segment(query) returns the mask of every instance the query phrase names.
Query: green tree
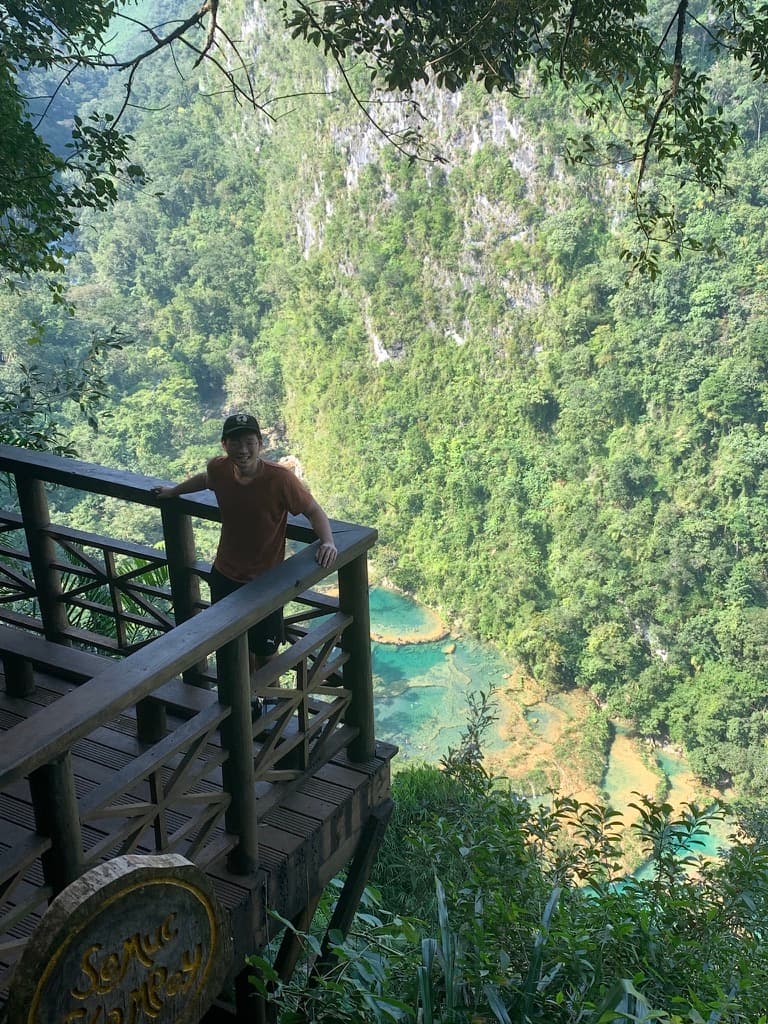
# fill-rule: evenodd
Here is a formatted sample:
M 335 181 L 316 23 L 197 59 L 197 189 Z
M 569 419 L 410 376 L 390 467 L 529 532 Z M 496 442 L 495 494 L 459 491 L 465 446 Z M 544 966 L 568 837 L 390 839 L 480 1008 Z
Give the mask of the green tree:
M 131 180 L 142 180 L 142 170 L 128 161 L 129 138 L 116 127 L 114 114 L 94 115 L 86 120 L 75 116 L 66 153 L 56 153 L 40 132 L 40 118 L 33 113 L 25 93 L 25 79 L 32 71 L 57 69 L 64 76 L 80 67 L 98 64 L 100 49 L 117 6 L 112 0 L 97 3 L 7 3 L 0 6 L 0 35 L 3 57 L 0 74 L 0 265 L 10 278 L 39 271 L 61 271 L 65 252 L 60 241 L 77 226 L 79 211 L 84 208 L 105 209 L 116 197 L 115 176 L 122 172 Z M 54 298 L 61 299 L 61 285 L 54 286 Z
M 768 52 L 764 44 L 768 23 L 764 10 L 742 3 L 736 8 L 716 0 L 702 8 L 686 1 L 650 12 L 645 0 L 626 3 L 602 2 L 577 9 L 557 3 L 522 5 L 480 0 L 459 4 L 438 0 L 412 0 L 354 5 L 326 2 L 320 4 L 286 0 L 286 20 L 294 32 L 330 53 L 344 73 L 344 61 L 358 57 L 389 90 L 408 90 L 417 82 L 431 82 L 453 91 L 477 80 L 488 90 L 519 94 L 527 89 L 531 69 L 542 83 L 558 82 L 583 96 L 585 120 L 572 125 L 568 147 L 574 159 L 590 160 L 600 151 L 615 162 L 634 166 L 635 178 L 629 194 L 639 220 L 643 249 L 636 253 L 654 270 L 658 256 L 653 244 L 662 237 L 673 242 L 676 251 L 691 241 L 676 208 L 677 178 L 666 188 L 648 172 L 666 164 L 712 189 L 723 182 L 727 154 L 737 145 L 737 130 L 719 104 L 719 94 L 707 72 L 719 55 L 747 64 L 756 79 L 768 73 Z M 613 119 L 615 128 L 606 137 L 593 129 L 589 121 Z
M 763 924 L 768 903 L 768 857 L 763 816 L 751 815 L 752 834 L 740 829 L 729 850 L 716 857 L 698 856 L 720 809 L 704 812 L 692 805 L 675 815 L 670 806 L 645 797 L 637 801 L 638 820 L 629 830 L 646 860 L 642 878 L 626 877 L 621 865 L 624 830 L 611 809 L 564 798 L 536 807 L 483 772 L 475 743 L 448 753 L 441 767 L 408 767 L 394 779 L 395 809 L 374 870 L 375 890 L 370 890 L 348 937 L 331 934 L 332 956 L 316 962 L 321 944 L 316 934 L 302 935 L 307 955 L 289 983 L 281 983 L 268 955 L 249 959 L 258 992 L 272 1000 L 280 1023 L 345 1021 L 462 1023 L 523 1021 L 535 1024 L 604 1024 L 625 1020 L 671 1023 L 724 1020 L 764 1024 L 768 974 Z M 322 906 L 319 926 L 327 924 L 329 907 Z
M 156 31 L 131 12 L 141 0 L 58 0 L 54 4 L 33 0 L 29 3 L 6 2 L 0 5 L 0 166 L 0 267 L 9 283 L 38 271 L 61 272 L 69 250 L 62 240 L 79 225 L 82 210 L 105 210 L 117 199 L 119 179 L 136 184 L 144 181 L 144 170 L 129 157 L 132 136 L 120 124 L 133 96 L 135 75 L 150 57 L 177 44 L 189 49 L 198 63 L 205 58 L 217 59 L 220 47 L 227 45 L 236 66 L 237 49 L 216 20 L 217 4 L 206 3 L 171 24 L 161 20 Z M 60 110 L 62 99 L 70 83 L 100 70 L 120 74 L 123 89 L 111 109 L 80 114 L 74 109 Z M 237 92 L 254 102 L 247 80 L 217 60 L 222 74 Z M 140 42 L 124 30 L 130 25 L 141 25 L 146 34 Z M 51 286 L 54 299 L 62 302 L 62 284 L 54 278 Z M 126 57 L 119 52 L 129 35 L 134 48 Z M 61 123 L 70 123 L 70 130 L 62 132 Z M 94 91 L 94 77 L 89 77 L 89 88 Z

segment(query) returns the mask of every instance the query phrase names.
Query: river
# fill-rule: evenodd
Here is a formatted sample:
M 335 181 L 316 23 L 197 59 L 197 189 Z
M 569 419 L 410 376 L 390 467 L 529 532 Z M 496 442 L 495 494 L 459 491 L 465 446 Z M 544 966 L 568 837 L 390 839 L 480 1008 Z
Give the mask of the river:
M 417 603 L 393 591 L 375 587 L 370 592 L 371 625 L 377 735 L 400 746 L 400 761 L 437 762 L 450 746 L 457 744 L 466 721 L 466 692 L 492 681 L 498 685 L 513 668 L 492 647 L 450 637 L 447 629 L 436 615 Z M 502 745 L 498 733 L 489 739 L 495 749 Z
M 532 681 L 521 678 L 514 665 L 492 646 L 452 636 L 436 614 L 397 592 L 374 586 L 370 593 L 371 627 L 375 701 L 376 736 L 401 748 L 394 767 L 410 762 L 436 763 L 450 746 L 456 746 L 466 722 L 466 694 L 469 689 L 495 685 L 500 714 L 485 743 L 486 760 L 493 772 L 507 776 L 525 795 L 538 800 L 552 784 L 560 793 L 588 800 L 605 799 L 629 821 L 635 816 L 629 807 L 639 793 L 652 795 L 664 791 L 666 800 L 677 809 L 689 802 L 704 806 L 718 794 L 702 790 L 679 752 L 657 749 L 634 736 L 625 723 L 617 723 L 600 791 L 586 787 L 569 762 L 558 754 L 557 746 L 577 731 L 591 705 L 588 696 L 581 691 L 547 696 Z M 727 843 L 728 825 L 715 824 L 706 852 L 711 853 Z

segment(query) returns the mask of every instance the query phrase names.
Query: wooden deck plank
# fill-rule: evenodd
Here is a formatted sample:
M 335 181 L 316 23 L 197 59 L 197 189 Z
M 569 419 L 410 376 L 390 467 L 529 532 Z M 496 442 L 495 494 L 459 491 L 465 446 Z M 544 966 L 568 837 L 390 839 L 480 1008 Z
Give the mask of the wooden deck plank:
M 355 849 L 368 814 L 376 805 L 371 796 L 378 788 L 378 776 L 389 775 L 388 757 L 394 748 L 387 748 L 364 772 L 349 772 L 344 781 L 354 783 L 353 787 L 312 776 L 305 779 L 297 790 L 285 795 L 285 807 L 279 803 L 268 817 L 278 825 L 259 829 L 261 876 L 245 879 L 229 874 L 221 861 L 208 869 L 215 888 L 231 915 L 235 942 L 235 958 L 242 957 L 266 944 L 275 934 L 275 925 L 267 913 L 267 907 L 273 907 L 289 919 L 302 908 L 308 888 L 323 887 L 347 863 Z M 302 813 L 296 808 L 315 811 L 304 816 L 318 822 L 318 828 L 296 844 L 296 817 L 289 823 L 295 839 L 281 842 L 278 851 L 270 845 L 279 829 L 281 813 Z M 379 775 L 370 776 L 374 766 Z M 286 855 L 286 846 L 292 854 Z
M 311 796 L 302 792 L 298 792 L 289 795 L 281 802 L 281 806 L 291 811 L 323 820 L 331 815 L 336 806 L 331 801 L 325 800 L 317 796 Z
M 87 679 L 102 671 L 109 659 L 70 647 L 60 645 L 12 627 L 0 625 L 0 652 L 10 651 L 24 657 L 35 665 L 53 670 L 62 678 Z

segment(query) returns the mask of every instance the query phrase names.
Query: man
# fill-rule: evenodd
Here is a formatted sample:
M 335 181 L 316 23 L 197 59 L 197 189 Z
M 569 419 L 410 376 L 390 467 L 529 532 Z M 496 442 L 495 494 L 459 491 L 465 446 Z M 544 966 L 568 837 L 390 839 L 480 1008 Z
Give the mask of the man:
M 261 458 L 263 443 L 259 424 L 253 415 L 242 413 L 227 417 L 223 425 L 221 441 L 225 454 L 209 460 L 206 470 L 170 487 L 160 486 L 152 490 L 163 499 L 211 488 L 215 493 L 221 513 L 221 535 L 209 582 L 212 602 L 218 601 L 284 560 L 287 517 L 289 512 L 295 515 L 302 513 L 308 518 L 321 543 L 314 557 L 321 566 L 329 569 L 336 560 L 337 552 L 327 515 L 305 486 L 287 468 Z M 279 609 L 249 631 L 249 647 L 251 654 L 251 670 L 264 664 L 276 654 L 283 637 L 283 612 Z

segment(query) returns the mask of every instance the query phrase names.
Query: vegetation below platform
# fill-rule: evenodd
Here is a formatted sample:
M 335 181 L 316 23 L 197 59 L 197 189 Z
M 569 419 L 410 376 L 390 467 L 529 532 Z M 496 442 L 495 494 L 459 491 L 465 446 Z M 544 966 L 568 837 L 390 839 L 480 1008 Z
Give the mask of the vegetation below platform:
M 374 884 L 348 938 L 334 937 L 335 958 L 310 985 L 301 969 L 287 987 L 276 982 L 268 955 L 252 958 L 254 984 L 278 1003 L 281 1024 L 391 1021 L 454 1024 L 523 1021 L 533 1024 L 605 1024 L 623 1019 L 674 1023 L 706 1021 L 765 1022 L 768 997 L 768 957 L 762 931 L 768 906 L 768 854 L 764 826 L 736 836 L 730 849 L 715 859 L 699 857 L 696 849 L 707 833 L 712 815 L 690 806 L 680 814 L 650 797 L 637 800 L 638 817 L 629 840 L 644 850 L 649 865 L 642 880 L 625 877 L 621 868 L 623 827 L 606 807 L 560 798 L 549 808 L 529 804 L 481 769 L 475 739 L 446 756 L 442 767 L 410 767 L 399 773 L 394 782 L 395 811 L 375 869 Z M 315 935 L 305 936 L 309 965 L 319 946 Z

